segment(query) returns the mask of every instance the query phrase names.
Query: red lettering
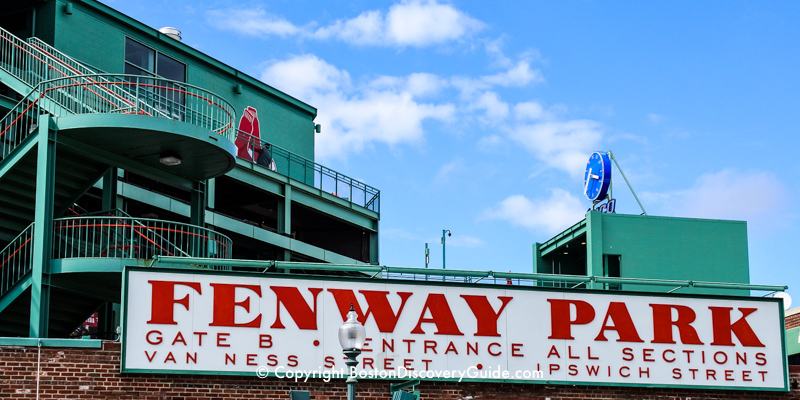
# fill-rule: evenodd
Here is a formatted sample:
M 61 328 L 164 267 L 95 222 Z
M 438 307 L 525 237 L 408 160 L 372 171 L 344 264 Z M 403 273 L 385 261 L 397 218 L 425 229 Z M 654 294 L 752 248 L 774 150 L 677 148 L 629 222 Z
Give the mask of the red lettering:
M 174 319 L 174 304 L 182 304 L 189 311 L 189 293 L 180 299 L 175 299 L 175 285 L 187 286 L 193 289 L 199 294 L 201 294 L 201 284 L 198 282 L 183 282 L 163 281 L 149 280 L 152 287 L 151 318 L 147 323 L 150 324 L 163 324 L 176 325 L 177 323 Z
M 556 371 L 560 370 L 560 365 L 556 364 L 550 364 L 549 367 L 549 372 L 551 376 L 555 370 Z
M 593 365 L 595 366 L 592 366 L 586 365 L 587 372 L 589 376 L 597 376 L 599 372 L 599 366 Z
M 766 365 L 767 361 L 764 353 L 756 353 L 755 357 L 757 361 L 755 363 L 756 365 L 761 366 Z
M 706 380 L 707 380 L 711 379 L 716 380 L 716 375 L 715 377 L 716 372 L 715 370 L 707 369 L 706 372 L 706 376 L 707 374 Z
M 288 361 L 287 366 L 292 367 L 296 367 L 298 364 L 297 356 L 295 355 L 289 355 L 287 358 Z
M 202 346 L 202 337 L 205 335 L 207 335 L 207 332 L 193 332 L 194 335 L 198 336 L 198 346 Z
M 248 296 L 245 300 L 238 302 L 235 301 L 235 293 L 237 288 L 249 289 L 261 297 L 261 286 L 257 285 L 246 285 L 232 284 L 210 283 L 214 290 L 213 299 L 213 320 L 209 326 L 246 327 L 260 327 L 262 316 L 260 313 L 254 319 L 249 322 L 243 323 L 236 323 L 234 319 L 236 306 L 241 307 L 246 311 L 250 313 L 250 297 Z
M 317 295 L 323 290 L 320 288 L 309 288 L 308 290 L 312 293 L 313 301 L 313 311 L 300 293 L 299 289 L 295 287 L 290 287 L 270 286 L 270 288 L 276 295 L 277 303 L 276 318 L 270 328 L 275 329 L 286 329 L 281 321 L 280 316 L 281 305 L 282 303 L 298 327 L 299 329 L 310 330 L 317 330 Z
M 734 381 L 734 379 L 732 376 L 732 375 L 734 371 L 732 370 L 724 370 L 725 378 L 726 381 Z
M 617 332 L 618 336 L 617 342 L 644 342 L 639 336 L 625 303 L 621 302 L 611 302 L 603 322 L 603 325 L 595 341 L 607 341 L 604 332 L 607 330 L 613 330 Z M 614 324 L 612 327 L 608 325 L 609 318 L 613 320 Z
M 191 353 L 187 352 L 186 357 L 186 364 L 189 364 L 190 362 L 190 361 L 195 364 L 197 363 L 197 352 Z
M 524 356 L 521 352 L 523 344 L 519 343 L 512 343 L 511 346 L 511 356 L 514 357 L 524 357 Z
M 384 363 L 383 368 L 386 370 L 394 370 L 394 368 L 391 363 L 395 360 L 392 358 L 384 358 Z
M 157 353 L 155 350 L 152 356 L 146 351 L 145 350 L 146 357 L 148 360 L 148 362 L 152 362 L 152 361 Z
M 424 341 L 424 353 L 427 355 L 429 347 L 433 352 L 434 354 L 438 354 L 436 350 L 437 342 L 435 341 L 426 341 L 428 340 Z
M 568 339 L 575 340 L 571 333 L 571 326 L 576 325 L 587 324 L 593 320 L 595 316 L 594 308 L 588 303 L 584 301 L 576 300 L 549 299 L 547 300 L 551 305 L 551 335 L 547 338 L 552 339 Z M 575 319 L 570 318 L 572 317 L 571 309 L 574 304 L 575 308 Z
M 557 350 L 555 345 L 552 345 L 552 346 L 548 354 L 547 358 L 549 358 L 553 355 L 554 355 L 558 358 L 560 358 L 560 356 Z
M 365 338 L 365 342 L 362 348 L 362 352 L 371 352 L 374 350 L 370 348 L 369 349 L 369 344 L 372 340 L 372 338 Z
M 624 367 L 624 366 L 619 369 L 619 375 L 623 377 L 629 377 L 630 375 L 629 373 L 625 374 L 623 374 L 623 370 L 629 371 L 630 369 L 628 367 Z
M 453 342 L 451 341 L 448 346 L 444 354 L 448 354 L 450 352 L 454 352 L 457 356 L 458 352 L 457 349 Z
M 157 330 L 149 331 L 146 335 L 146 340 L 149 344 L 154 345 L 160 344 L 163 340 L 162 336 L 162 332 L 161 332 Z M 151 340 L 151 334 L 155 334 L 154 333 L 158 336 L 154 339 L 156 340 Z
M 365 370 L 368 365 L 373 370 L 375 369 L 374 364 L 374 358 L 364 357 L 362 362 L 362 366 Z M 347 359 L 346 357 L 343 359 Z
M 408 351 L 408 353 L 411 353 L 411 344 L 415 342 L 415 340 L 403 339 L 402 341 L 405 343 L 407 343 Z
M 668 352 L 673 355 L 676 353 L 672 350 L 668 349 L 662 352 L 662 359 L 667 362 L 671 363 L 676 361 L 675 357 L 673 357 L 670 359 L 667 358 L 666 355 Z
M 574 376 L 578 374 L 578 370 L 576 365 L 569 365 L 568 367 L 569 371 L 568 373 L 569 375 Z
M 470 355 L 472 351 L 475 355 L 479 355 L 478 354 L 479 347 L 478 342 L 474 342 L 474 344 L 469 342 L 466 343 L 467 347 L 467 355 Z
M 650 376 L 649 371 L 649 367 L 644 369 L 641 367 L 639 367 L 639 375 L 640 379 L 643 375 L 645 375 L 649 378 Z
M 498 356 L 502 354 L 502 351 L 498 351 L 497 353 L 493 353 L 492 351 L 492 347 L 498 347 L 502 346 L 498 343 L 493 342 L 488 345 L 487 350 L 488 353 L 493 356 Z
M 684 344 L 702 344 L 696 331 L 691 325 L 696 319 L 696 314 L 694 310 L 687 306 L 679 305 L 657 304 L 649 304 L 653 311 L 653 316 L 654 338 L 650 343 L 666 343 L 675 344 L 673 337 L 673 327 L 677 327 L 681 342 Z M 677 310 L 677 320 L 672 320 L 672 310 Z
M 217 347 L 230 347 L 230 344 L 226 344 L 227 338 L 230 334 L 228 333 L 217 333 Z
M 496 337 L 500 335 L 497 328 L 497 321 L 507 305 L 512 299 L 512 297 L 498 296 L 502 303 L 498 311 L 496 313 L 488 300 L 487 296 L 467 295 L 461 295 L 465 300 L 476 318 L 477 322 L 477 330 L 474 336 L 483 336 Z
M 176 363 L 176 360 L 172 352 L 169 352 L 167 357 L 165 358 L 164 363 L 166 363 L 169 361 L 173 361 L 171 362 Z
M 324 366 L 326 368 L 332 368 L 335 366 L 335 362 L 334 357 L 330 356 L 328 356 L 324 358 L 325 363 Z
M 174 345 L 179 342 L 184 344 L 186 346 L 187 344 L 181 332 L 179 331 L 176 335 L 175 339 L 173 340 L 172 345 Z
M 573 356 L 571 352 L 571 346 L 568 346 L 568 358 L 571 359 L 580 359 L 580 357 L 578 356 Z
M 267 358 L 268 362 L 267 365 L 269 366 L 273 366 L 273 367 L 278 365 L 278 362 L 277 355 L 273 354 L 269 354 Z
M 653 353 L 654 349 L 643 349 L 643 361 L 648 362 L 654 362 L 655 360 L 652 356 L 652 351 Z
M 411 364 L 413 361 L 413 359 L 404 359 L 403 361 L 403 365 L 404 369 L 409 370 L 414 370 L 414 368 L 412 368 Z
M 407 299 L 413 294 L 409 292 L 398 292 L 397 295 L 401 298 L 401 303 L 397 312 L 395 313 L 387 297 L 390 292 L 386 291 L 374 291 L 362 290 L 358 291 L 365 297 L 368 306 L 367 310 L 363 313 L 354 293 L 353 290 L 339 289 L 327 289 L 332 294 L 344 321 L 346 320 L 346 316 L 352 304 L 358 316 L 359 323 L 365 324 L 369 316 L 373 316 L 380 332 L 387 333 L 393 332 L 406 303 Z
M 428 295 L 416 327 L 410 332 L 413 334 L 426 334 L 421 328 L 422 323 L 434 323 L 437 328 L 436 335 L 463 335 L 463 333 L 459 330 L 448 303 L 444 294 L 432 293 Z M 426 312 L 430 312 L 431 318 L 425 318 Z
M 675 368 L 672 370 L 673 374 L 673 379 L 680 379 L 682 378 L 682 374 L 680 369 L 679 368 Z
M 721 351 L 717 351 L 719 352 L 714 353 L 713 360 L 718 364 L 724 364 L 728 361 L 728 357 L 726 353 Z M 719 360 L 717 356 L 721 354 L 723 356 L 722 361 Z
M 752 381 L 752 379 L 750 377 L 750 371 L 742 371 L 742 376 L 743 381 Z
M 256 360 L 258 355 L 256 354 L 247 354 L 246 357 L 246 364 L 249 366 L 257 366 L 258 364 L 257 360 Z
M 267 334 L 260 334 L 259 337 L 259 348 L 271 348 L 273 344 L 271 335 Z
M 591 352 L 591 347 L 589 346 L 587 346 L 587 358 L 590 359 L 597 360 L 600 358 L 598 357 L 592 357 Z
M 713 331 L 713 338 L 712 345 L 734 346 L 732 339 L 732 334 L 736 335 L 742 345 L 746 347 L 765 347 L 746 320 L 746 317 L 756 311 L 756 308 L 737 308 L 743 315 L 735 322 L 731 324 L 731 315 L 732 307 L 713 307 L 709 307 L 712 313 Z
M 623 355 L 623 360 L 626 361 L 632 361 L 634 358 L 633 352 L 632 354 L 633 349 L 629 348 L 624 348 L 622 352 L 624 356 Z
M 394 352 L 394 339 L 391 339 L 391 342 L 387 342 L 386 339 L 382 339 L 382 352 L 387 352 L 387 348 L 389 352 Z

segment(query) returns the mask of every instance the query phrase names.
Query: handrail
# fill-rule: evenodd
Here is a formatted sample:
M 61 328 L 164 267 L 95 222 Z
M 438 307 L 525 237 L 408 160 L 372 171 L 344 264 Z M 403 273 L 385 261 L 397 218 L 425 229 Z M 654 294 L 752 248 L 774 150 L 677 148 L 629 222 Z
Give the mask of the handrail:
M 250 147 L 250 154 L 257 154 L 254 150 L 259 148 L 269 151 L 275 167 L 274 171 L 281 174 L 314 187 L 332 195 L 346 200 L 355 205 L 380 213 L 380 193 L 378 189 L 326 167 L 248 133 L 237 129 L 237 146 L 244 145 Z M 253 163 L 258 163 L 258 159 L 247 159 Z
M 86 217 L 85 216 L 61 218 L 54 221 L 53 240 L 53 259 L 59 259 L 89 257 L 104 257 L 146 259 L 159 255 L 188 257 L 229 258 L 231 254 L 232 242 L 230 238 L 210 229 L 193 225 L 154 219 L 123 217 L 112 215 Z
M 155 256 L 152 266 L 163 264 L 190 265 L 210 265 L 236 267 L 238 271 L 264 273 L 270 270 L 312 270 L 324 272 L 335 271 L 361 272 L 369 275 L 373 278 L 411 280 L 422 280 L 420 276 L 432 281 L 450 278 L 447 282 L 460 283 L 480 283 L 529 286 L 541 286 L 541 282 L 562 282 L 574 284 L 571 288 L 575 288 L 582 284 L 593 282 L 623 283 L 637 285 L 650 285 L 671 288 L 676 286 L 706 288 L 718 288 L 773 292 L 787 291 L 788 286 L 737 283 L 641 278 L 611 278 L 599 276 L 529 273 L 439 269 L 350 264 L 340 264 L 255 260 L 231 259 L 213 259 L 161 256 Z
M 170 80 L 121 74 L 97 74 L 53 79 L 41 82 L 0 121 L 0 158 L 4 158 L 31 133 L 35 130 L 37 124 L 36 117 L 45 111 L 55 116 L 101 113 L 134 114 L 181 120 L 202 127 L 225 137 L 232 142 L 233 138 L 232 122 L 235 117 L 235 111 L 229 103 L 217 95 L 194 86 Z M 102 77 L 103 81 L 99 82 L 93 77 Z
M 0 252 L 0 298 L 12 288 L 32 270 L 33 260 L 33 245 L 32 241 L 34 224 L 32 223 L 24 230 L 3 249 Z

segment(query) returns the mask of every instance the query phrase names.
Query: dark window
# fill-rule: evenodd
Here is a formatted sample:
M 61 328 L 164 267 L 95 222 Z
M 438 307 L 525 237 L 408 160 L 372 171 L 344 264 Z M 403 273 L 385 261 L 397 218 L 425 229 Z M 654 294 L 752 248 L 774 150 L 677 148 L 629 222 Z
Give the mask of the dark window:
M 126 38 L 125 51 L 125 74 L 144 76 L 154 76 L 185 83 L 186 71 L 186 65 L 166 55 L 152 49 L 129 38 Z M 185 116 L 185 90 L 175 84 L 145 80 L 139 80 L 140 84 L 150 85 L 145 87 L 140 87 L 137 96 L 143 99 L 158 113 L 162 113 L 176 120 L 184 120 Z M 129 78 L 130 82 L 136 78 Z M 148 112 L 153 110 L 144 110 Z
M 621 255 L 604 255 L 604 268 L 603 275 L 606 277 L 620 277 L 620 273 Z M 606 284 L 606 288 L 610 290 L 621 290 L 622 288 L 620 284 Z

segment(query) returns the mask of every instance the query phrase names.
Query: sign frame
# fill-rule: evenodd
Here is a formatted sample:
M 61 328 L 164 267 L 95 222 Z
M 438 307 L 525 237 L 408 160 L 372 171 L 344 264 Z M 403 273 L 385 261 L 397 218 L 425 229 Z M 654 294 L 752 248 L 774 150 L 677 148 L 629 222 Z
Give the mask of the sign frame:
M 176 274 L 198 274 L 245 277 L 276 278 L 291 280 L 324 281 L 375 283 L 448 287 L 492 288 L 496 286 L 487 284 L 393 279 L 379 279 L 313 275 L 290 275 L 278 273 L 257 273 L 238 271 L 179 269 L 152 267 L 125 266 L 123 272 L 121 319 L 122 323 L 120 369 L 120 373 L 187 375 L 234 376 L 259 376 L 256 372 L 223 371 L 177 370 L 126 368 L 126 339 L 128 331 L 127 320 L 129 303 L 127 296 L 129 289 L 129 274 L 133 271 Z M 619 387 L 675 388 L 705 390 L 731 390 L 785 392 L 790 391 L 790 385 L 785 327 L 785 310 L 778 304 L 780 320 L 783 387 L 689 385 L 679 384 L 599 382 L 551 380 L 546 379 L 530 380 L 518 379 L 446 378 L 422 379 L 436 381 L 453 381 L 497 383 L 538 384 Z M 758 297 L 698 294 L 625 291 L 624 296 L 639 296 L 676 298 L 727 300 L 742 300 L 759 302 L 780 303 L 780 299 L 768 297 Z M 608 290 L 552 288 L 517 285 L 496 285 L 499 290 L 593 294 L 610 295 Z M 365 379 L 380 381 L 398 380 L 398 378 L 383 379 L 378 377 Z M 269 372 L 266 377 L 276 377 L 275 372 Z

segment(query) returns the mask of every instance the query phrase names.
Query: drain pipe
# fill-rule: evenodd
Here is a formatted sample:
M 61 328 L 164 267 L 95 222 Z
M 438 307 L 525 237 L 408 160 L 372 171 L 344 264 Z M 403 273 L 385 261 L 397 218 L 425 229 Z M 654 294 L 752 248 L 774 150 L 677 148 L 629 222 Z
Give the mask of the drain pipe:
M 42 344 L 41 340 L 38 340 L 38 346 L 37 365 L 37 369 L 36 390 L 36 399 L 39 400 L 40 375 L 41 373 L 41 366 L 40 362 L 41 358 L 41 350 Z

